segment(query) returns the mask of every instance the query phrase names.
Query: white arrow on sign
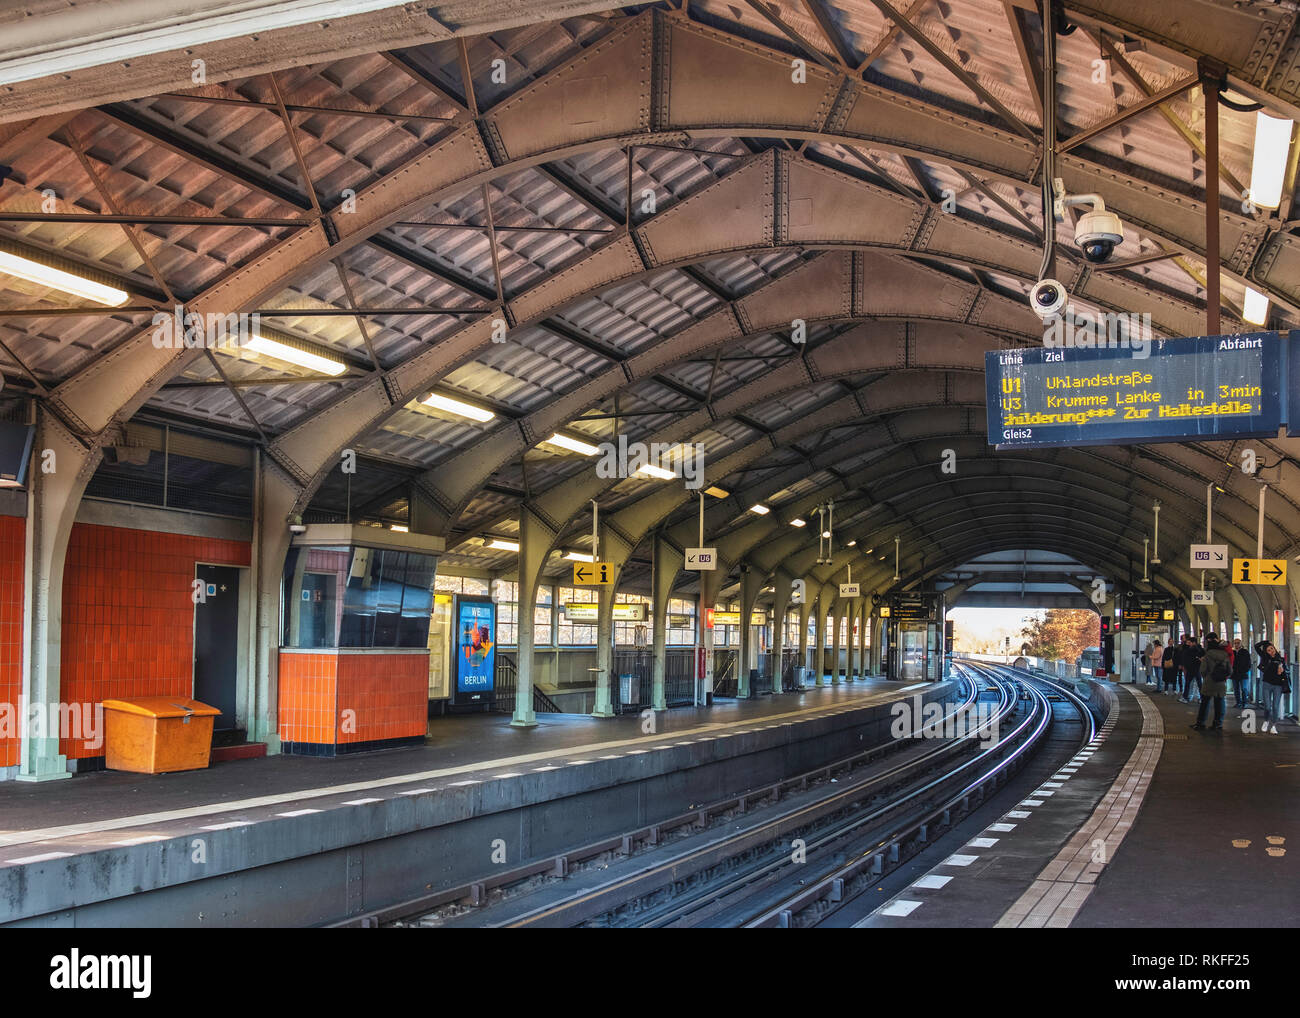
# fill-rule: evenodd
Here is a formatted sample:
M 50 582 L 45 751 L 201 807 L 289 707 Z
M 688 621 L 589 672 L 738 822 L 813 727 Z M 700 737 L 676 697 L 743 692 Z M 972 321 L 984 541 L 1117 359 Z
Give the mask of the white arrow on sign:
M 716 571 L 718 558 L 716 548 L 688 548 L 683 551 L 685 555 L 684 568 L 689 570 L 708 571 Z
M 860 597 L 860 584 L 856 583 L 841 583 L 839 586 L 839 596 L 842 598 Z
M 1190 553 L 1190 569 L 1228 569 L 1228 545 L 1203 545 L 1192 545 Z
M 1192 590 L 1192 604 L 1214 604 L 1214 592 L 1211 590 Z

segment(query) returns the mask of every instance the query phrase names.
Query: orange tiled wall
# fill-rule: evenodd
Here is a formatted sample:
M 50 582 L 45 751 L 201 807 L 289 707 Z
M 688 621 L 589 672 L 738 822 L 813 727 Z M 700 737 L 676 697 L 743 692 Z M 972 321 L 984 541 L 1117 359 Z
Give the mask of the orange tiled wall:
M 364 655 L 339 654 L 337 706 L 341 717 L 343 710 L 355 710 L 356 731 L 351 733 L 339 732 L 338 742 L 345 743 L 423 736 L 427 730 L 429 660 L 427 654 Z
M 243 542 L 76 523 L 71 532 L 64 574 L 62 638 L 62 701 L 69 703 L 101 703 L 105 698 L 157 695 L 191 696 L 193 683 L 193 604 L 191 595 L 196 562 L 247 567 L 250 560 L 250 544 Z M 60 751 L 72 759 L 97 755 L 103 750 L 87 749 L 80 741 L 61 740 Z
M 13 705 L 5 723 L 17 725 L 17 706 L 22 687 L 21 634 L 22 627 L 25 520 L 19 517 L 0 516 L 0 704 Z M 0 768 L 19 764 L 19 741 L 16 734 L 11 739 L 6 731 L 0 738 Z
M 279 656 L 278 683 L 278 706 L 280 739 L 285 742 L 324 744 L 333 744 L 336 740 L 336 701 L 338 658 L 335 653 L 287 653 L 282 651 Z
M 421 654 L 373 654 L 295 653 L 281 652 L 279 659 L 279 712 L 280 736 L 283 741 L 322 744 L 354 743 L 423 736 L 427 729 L 428 656 Z M 355 731 L 342 731 L 344 710 L 355 710 Z

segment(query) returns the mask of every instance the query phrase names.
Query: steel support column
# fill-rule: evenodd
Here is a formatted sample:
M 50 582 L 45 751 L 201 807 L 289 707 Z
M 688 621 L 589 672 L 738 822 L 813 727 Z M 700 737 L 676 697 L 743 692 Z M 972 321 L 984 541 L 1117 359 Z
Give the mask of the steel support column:
M 660 534 L 654 539 L 652 564 L 653 658 L 652 708 L 657 711 L 666 709 L 665 680 L 666 658 L 666 636 L 668 605 L 675 580 L 684 563 L 684 554 L 673 544 Z
M 783 664 L 785 616 L 788 611 L 792 587 L 792 579 L 781 570 L 774 574 L 774 596 L 772 654 L 773 667 L 772 684 L 773 695 L 783 692 Z
M 518 620 L 516 701 L 511 725 L 515 727 L 535 727 L 537 723 L 533 705 L 534 634 L 532 620 L 540 574 L 555 536 L 554 531 L 524 503 L 520 505 L 518 538 L 519 542 L 516 615 Z
M 91 458 L 87 450 L 44 407 L 38 404 L 33 456 L 29 471 L 24 567 L 22 704 L 22 733 L 18 780 L 32 782 L 67 778 L 66 757 L 60 753 L 58 720 L 61 716 L 61 628 L 64 568 L 69 537 L 80 499 L 89 478 Z
M 751 695 L 749 677 L 750 669 L 756 665 L 750 650 L 750 616 L 763 583 L 763 575 L 755 569 L 742 565 L 741 586 L 740 645 L 738 657 L 738 698 L 744 699 Z

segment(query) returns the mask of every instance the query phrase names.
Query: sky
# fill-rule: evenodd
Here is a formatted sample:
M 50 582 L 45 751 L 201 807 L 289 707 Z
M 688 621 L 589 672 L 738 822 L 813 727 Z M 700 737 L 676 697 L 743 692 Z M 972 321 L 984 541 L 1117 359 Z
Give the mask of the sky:
M 1001 642 L 1005 636 L 1011 636 L 1013 646 L 1018 648 L 1021 642 L 1021 631 L 1024 627 L 1026 618 L 1041 614 L 1041 610 L 1021 608 L 1000 608 L 958 607 L 947 610 L 947 619 L 953 621 L 958 631 L 973 634 L 986 634 Z

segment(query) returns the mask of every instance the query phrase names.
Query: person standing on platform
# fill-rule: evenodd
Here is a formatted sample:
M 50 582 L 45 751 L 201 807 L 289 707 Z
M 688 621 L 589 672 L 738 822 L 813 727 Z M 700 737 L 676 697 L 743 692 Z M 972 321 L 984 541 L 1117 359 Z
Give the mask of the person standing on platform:
M 1169 694 L 1177 687 L 1176 649 L 1172 641 L 1162 651 L 1161 664 L 1163 685 L 1162 692 Z
M 1196 640 L 1194 636 L 1190 636 L 1188 646 L 1184 653 L 1185 690 L 1181 702 L 1188 703 L 1193 702 L 1193 688 L 1200 697 L 1201 677 L 1201 663 L 1205 653 L 1204 649 Z
M 1265 720 L 1259 732 L 1278 734 L 1277 722 L 1281 715 L 1282 696 L 1290 690 L 1285 662 L 1273 644 L 1267 641 L 1263 641 L 1255 646 L 1261 657 L 1260 665 L 1261 695 L 1265 709 Z
M 1190 638 L 1188 634 L 1184 633 L 1175 651 L 1174 661 L 1177 675 L 1177 695 L 1185 701 L 1186 693 L 1186 661 Z
M 1158 640 L 1154 640 L 1148 646 L 1145 652 L 1148 668 L 1147 685 L 1155 685 L 1159 682 L 1162 662 L 1162 645 Z
M 1225 697 L 1227 689 L 1227 680 L 1231 673 L 1228 654 L 1215 634 L 1211 634 L 1207 637 L 1203 661 L 1204 681 L 1201 691 L 1201 701 L 1196 720 L 1191 727 L 1198 730 L 1204 730 L 1210 704 L 1213 700 L 1215 713 L 1212 729 L 1222 729 L 1225 710 Z
M 1233 640 L 1231 662 L 1233 683 L 1235 698 L 1234 706 L 1239 709 L 1248 706 L 1250 702 L 1250 684 L 1252 660 L 1249 651 L 1243 647 L 1241 640 L 1238 638 Z

